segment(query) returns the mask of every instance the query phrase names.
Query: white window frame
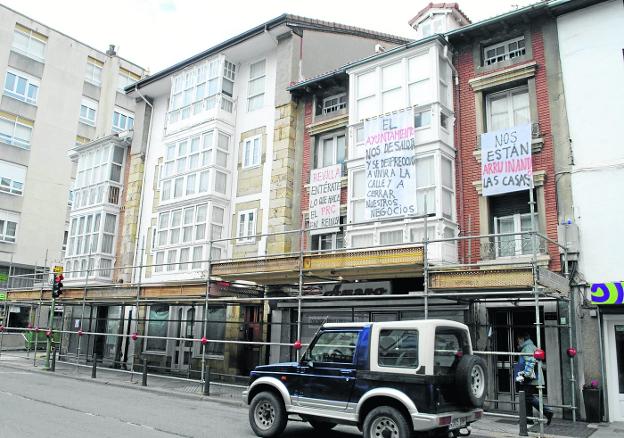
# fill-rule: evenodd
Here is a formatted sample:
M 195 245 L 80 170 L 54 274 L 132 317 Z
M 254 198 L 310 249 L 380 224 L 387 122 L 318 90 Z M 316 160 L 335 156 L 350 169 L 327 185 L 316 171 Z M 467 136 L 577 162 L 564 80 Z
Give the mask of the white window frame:
M 85 72 L 85 81 L 86 81 L 96 86 L 100 87 L 102 82 L 103 62 L 91 57 L 87 57 L 87 64 Z
M 310 247 L 312 251 L 323 252 L 330 251 L 339 250 L 344 248 L 344 231 L 329 233 L 315 234 L 310 236 L 311 241 L 310 243 Z M 330 244 L 330 248 L 321 248 L 321 241 L 324 239 L 329 239 Z M 342 244 L 341 246 L 337 246 L 340 241 Z M 316 245 L 316 249 L 314 248 Z
M 21 25 L 17 24 L 14 30 L 14 36 L 12 46 L 12 50 L 13 50 L 26 56 L 37 61 L 42 62 L 45 60 L 45 51 L 47 47 L 47 37 L 33 30 Z M 15 46 L 15 33 L 19 33 L 28 38 L 28 47 L 24 50 Z M 33 39 L 43 44 L 43 55 L 41 56 L 35 53 L 31 50 L 31 46 Z
M 246 169 L 256 167 L 261 165 L 261 158 L 263 146 L 262 135 L 258 135 L 248 138 L 246 138 L 243 143 L 242 160 L 242 168 Z M 255 147 L 257 141 L 257 150 Z
M 418 179 L 416 182 L 416 198 L 417 214 L 436 214 L 437 202 L 437 183 L 438 179 L 437 174 L 437 166 L 435 154 L 428 154 L 426 155 L 420 155 L 416 156 L 416 166 L 423 160 L 431 160 L 432 166 L 431 174 L 433 175 L 433 181 L 428 185 L 418 186 Z M 427 204 L 426 211 L 421 211 L 421 199 L 427 199 L 427 193 L 431 193 L 433 193 L 433 205 Z M 424 200 L 422 202 L 422 209 L 424 209 Z M 418 168 L 416 167 L 416 173 L 418 176 Z
M 133 129 L 134 125 L 134 113 L 130 112 L 118 107 L 114 107 L 113 115 L 112 120 L 112 132 L 120 132 Z M 120 121 L 122 120 L 122 116 L 125 117 L 125 126 L 115 125 L 115 117 L 116 113 L 118 116 L 118 120 Z
M 140 75 L 133 72 L 122 67 L 120 67 L 118 71 L 117 79 L 117 91 L 124 93 L 124 89 L 129 85 L 134 83 L 140 80 Z
M 342 130 L 333 133 L 320 136 L 317 138 L 314 151 L 313 164 L 317 163 L 312 167 L 316 169 L 338 164 L 343 164 L 346 158 L 347 142 L 346 132 Z M 325 159 L 324 152 L 325 154 L 324 144 L 326 140 L 332 140 L 332 156 L 329 164 L 324 164 Z M 340 137 L 344 137 L 344 143 L 341 160 L 340 155 L 338 140 Z
M 79 118 L 81 123 L 91 126 L 95 127 L 97 122 L 98 102 L 94 100 L 87 98 L 83 96 L 81 102 L 80 113 Z M 90 113 L 89 110 L 93 111 L 93 119 L 88 117 Z M 85 111 L 86 116 L 83 116 L 83 106 L 86 110 Z
M 247 96 L 247 112 L 252 112 L 260 109 L 264 107 L 264 97 L 266 90 L 266 83 L 267 59 L 262 59 L 255 62 L 250 63 L 249 70 L 249 74 Z M 264 66 L 262 73 L 256 76 L 252 76 L 252 67 L 262 63 Z M 252 94 L 251 87 L 252 89 L 252 83 L 254 83 L 258 81 L 263 81 L 263 85 L 262 90 Z M 252 102 L 255 102 L 257 100 L 261 102 L 256 106 L 256 103 L 252 108 Z
M 361 222 L 365 220 L 365 213 L 363 218 L 357 221 L 355 216 L 356 210 L 356 205 L 363 204 L 365 203 L 366 186 L 364 188 L 363 193 L 361 197 L 354 196 L 355 186 L 354 182 L 356 173 L 362 173 L 364 176 L 364 186 L 366 185 L 366 176 L 364 168 L 359 168 L 349 172 L 349 194 L 348 198 L 349 202 L 349 223 L 354 223 Z
M 33 122 L 18 116 L 8 115 L 11 118 L 4 117 L 0 113 L 0 119 L 4 122 L 8 122 L 8 124 L 13 125 L 10 133 L 0 133 L 0 141 L 23 149 L 30 149 L 30 144 L 32 136 L 33 126 Z M 21 128 L 28 130 L 29 134 L 29 138 L 24 138 L 16 137 L 16 133 L 18 125 Z
M 3 94 L 18 100 L 34 105 L 36 105 L 40 86 L 40 80 L 17 70 L 8 68 L 5 75 L 3 90 Z M 20 79 L 26 82 L 24 89 L 25 89 L 25 94 L 19 94 L 17 91 L 17 86 Z M 15 81 L 13 89 L 7 89 L 7 82 L 9 74 L 15 76 Z M 34 98 L 29 96 L 31 89 L 35 89 Z
M 250 209 L 237 212 L 237 244 L 247 244 L 255 242 L 256 238 L 257 209 Z M 249 219 L 250 214 L 252 215 L 252 220 Z
M 515 257 L 532 254 L 531 244 L 532 246 L 531 236 L 527 234 L 528 235 L 502 236 L 497 236 L 495 240 L 496 258 Z M 512 219 L 514 227 L 513 233 L 518 233 L 522 232 L 521 222 L 523 218 L 530 218 L 532 213 L 528 213 L 516 213 L 512 215 L 494 217 L 494 231 L 495 235 L 499 235 L 499 221 L 505 219 Z M 501 244 L 503 244 L 502 239 L 507 239 L 514 242 L 514 254 L 501 255 Z M 534 219 L 536 226 L 538 223 L 538 212 L 534 212 Z M 528 245 L 527 251 L 523 251 L 523 243 Z M 539 251 L 539 243 L 538 245 L 538 253 Z
M 522 56 L 526 54 L 526 41 L 523 34 L 521 36 L 491 45 L 483 48 L 483 62 L 484 66 L 490 66 L 504 61 Z M 497 52 L 500 47 L 504 50 L 500 54 L 496 53 L 492 56 L 488 57 L 487 52 L 490 50 Z M 516 43 L 516 48 L 512 50 L 509 49 L 509 45 Z M 522 42 L 523 47 L 519 48 L 519 42 Z
M 11 195 L 22 196 L 24 191 L 25 177 L 26 177 L 27 167 L 6 161 L 0 159 L 0 191 Z
M 504 95 L 507 103 L 508 127 L 516 126 L 517 123 L 514 118 L 513 95 L 520 94 L 527 94 L 527 100 L 529 104 L 527 108 L 529 121 L 531 119 L 530 98 L 527 84 L 522 86 L 516 87 L 486 95 L 486 123 L 487 131 L 491 133 L 492 127 L 492 101 Z
M 4 243 L 15 244 L 18 232 L 19 222 L 19 216 L 18 214 L 3 210 L 0 210 L 0 242 Z M 13 224 L 13 233 L 11 234 L 8 233 L 9 223 Z
M 322 105 L 322 115 L 330 114 L 338 111 L 347 107 L 347 94 L 345 93 L 338 94 L 323 98 Z M 333 103 L 331 102 L 336 101 Z

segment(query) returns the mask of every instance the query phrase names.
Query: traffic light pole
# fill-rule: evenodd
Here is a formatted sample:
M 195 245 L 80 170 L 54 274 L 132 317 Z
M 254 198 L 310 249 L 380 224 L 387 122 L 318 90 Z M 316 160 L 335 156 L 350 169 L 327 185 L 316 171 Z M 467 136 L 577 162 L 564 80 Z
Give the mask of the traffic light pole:
M 52 299 L 49 315 L 48 325 L 50 332 L 50 334 L 47 338 L 45 366 L 46 369 L 50 369 L 50 356 L 53 338 L 54 313 L 55 305 L 55 300 L 56 300 L 53 296 Z

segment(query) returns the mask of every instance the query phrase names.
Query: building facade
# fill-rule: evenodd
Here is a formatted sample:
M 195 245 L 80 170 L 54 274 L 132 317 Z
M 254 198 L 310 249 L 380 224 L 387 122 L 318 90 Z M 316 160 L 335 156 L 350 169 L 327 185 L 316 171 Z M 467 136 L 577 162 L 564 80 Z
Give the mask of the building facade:
M 75 201 L 73 188 L 76 171 L 68 151 L 78 144 L 86 143 L 115 131 L 131 128 L 134 101 L 123 94 L 123 87 L 143 77 L 144 69 L 118 56 L 112 48 L 104 53 L 8 8 L 1 6 L 0 11 L 0 68 L 3 84 L 0 109 L 0 271 L 3 275 L 2 287 L 32 287 L 35 282 L 34 274 L 52 265 L 62 265 L 70 232 L 68 210 L 89 202 L 86 184 Z M 13 323 L 20 325 L 27 323 L 29 313 L 13 306 Z

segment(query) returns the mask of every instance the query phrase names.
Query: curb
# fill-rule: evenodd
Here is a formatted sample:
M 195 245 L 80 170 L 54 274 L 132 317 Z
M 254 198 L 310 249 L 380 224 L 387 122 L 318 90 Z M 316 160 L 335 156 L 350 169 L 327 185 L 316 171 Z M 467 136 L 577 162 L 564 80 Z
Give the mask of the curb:
M 18 365 L 4 363 L 0 362 L 0 366 L 23 371 L 31 372 L 35 374 L 40 374 L 91 383 L 129 389 L 147 392 L 162 396 L 167 396 L 194 401 L 202 401 L 216 403 L 223 403 L 242 408 L 246 406 L 242 400 L 238 401 L 234 400 L 234 398 L 228 399 L 224 397 L 216 396 L 206 396 L 198 394 L 180 392 L 173 389 L 165 389 L 156 387 L 140 386 L 139 381 L 135 384 L 127 383 L 123 383 L 107 380 L 105 378 L 95 379 L 79 376 L 74 376 L 65 374 L 57 368 L 57 372 L 51 372 L 42 368 L 25 368 Z

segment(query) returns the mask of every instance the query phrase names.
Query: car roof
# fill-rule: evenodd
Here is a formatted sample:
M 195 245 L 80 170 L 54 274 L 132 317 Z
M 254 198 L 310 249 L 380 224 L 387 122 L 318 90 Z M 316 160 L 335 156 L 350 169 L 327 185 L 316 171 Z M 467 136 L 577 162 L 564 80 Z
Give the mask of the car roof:
M 377 326 L 385 328 L 418 328 L 426 326 L 430 327 L 435 326 L 453 327 L 457 328 L 466 329 L 466 325 L 456 321 L 441 319 L 430 319 L 424 320 L 419 320 L 386 321 L 382 322 L 357 322 L 335 323 L 326 323 L 323 325 L 323 329 L 335 329 L 362 328 L 368 326 Z

